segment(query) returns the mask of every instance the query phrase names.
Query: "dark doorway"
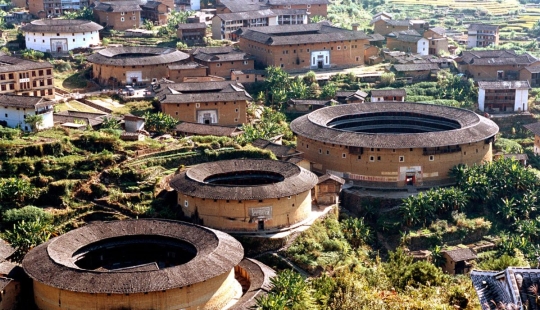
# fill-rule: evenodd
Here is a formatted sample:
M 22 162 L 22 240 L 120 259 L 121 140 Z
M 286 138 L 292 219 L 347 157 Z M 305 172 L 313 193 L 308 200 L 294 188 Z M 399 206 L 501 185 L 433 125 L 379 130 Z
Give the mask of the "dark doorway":
M 264 230 L 264 220 L 259 220 L 258 223 L 258 230 Z
M 57 52 L 60 53 L 62 52 L 62 47 L 60 46 L 57 47 Z
M 133 84 L 136 84 L 137 82 L 137 78 L 133 78 L 131 79 Z
M 409 185 L 414 185 L 415 183 L 415 174 L 413 173 L 407 173 L 406 176 L 406 184 Z
M 456 262 L 455 269 L 455 274 L 464 274 L 465 272 L 466 266 L 465 261 L 458 261 L 460 262 Z
M 324 68 L 323 67 L 323 62 L 321 59 L 319 62 L 318 60 L 317 67 L 320 69 Z

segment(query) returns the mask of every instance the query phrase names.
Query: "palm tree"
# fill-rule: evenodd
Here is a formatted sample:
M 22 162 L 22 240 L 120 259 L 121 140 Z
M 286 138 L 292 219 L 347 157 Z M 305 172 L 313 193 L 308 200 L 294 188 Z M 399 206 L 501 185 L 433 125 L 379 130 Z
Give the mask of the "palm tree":
M 352 247 L 357 248 L 371 239 L 371 232 L 368 226 L 364 224 L 363 219 L 355 218 L 347 218 L 341 222 L 342 231 L 347 240 L 351 245 Z
M 34 247 L 49 240 L 55 231 L 53 226 L 49 222 L 38 217 L 35 221 L 22 221 L 14 225 L 13 229 L 5 232 L 3 236 L 16 250 L 15 254 L 12 257 L 14 260 L 20 262 L 26 253 Z
M 405 222 L 406 226 L 410 227 L 417 223 L 419 221 L 420 215 L 420 211 L 417 204 L 414 200 L 414 197 L 408 197 L 404 199 L 403 199 L 402 203 L 398 211 L 402 214 L 404 222 Z

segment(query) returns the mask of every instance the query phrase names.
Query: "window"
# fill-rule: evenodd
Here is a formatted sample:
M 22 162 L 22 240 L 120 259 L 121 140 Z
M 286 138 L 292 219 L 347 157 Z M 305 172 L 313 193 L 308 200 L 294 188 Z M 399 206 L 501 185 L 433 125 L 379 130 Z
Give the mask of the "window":
M 188 205 L 188 200 L 185 200 L 184 202 L 184 206 L 187 207 L 188 207 L 189 203 Z
M 326 155 L 329 155 L 330 154 L 329 150 L 326 150 Z
M 370 156 L 369 159 L 370 162 L 374 162 L 374 156 Z
M 467 152 L 465 151 L 464 150 L 463 155 L 467 155 Z
M 60 36 L 60 33 L 57 33 L 57 36 Z
M 238 122 L 238 118 L 236 118 L 235 117 L 234 122 Z
M 399 156 L 399 162 L 404 162 L 404 156 Z
M 73 39 L 73 42 L 75 42 L 75 39 Z
M 307 8 L 311 8 L 311 5 L 309 4 L 307 4 Z
M 429 161 L 434 161 L 434 155 L 430 155 L 429 157 Z
M 217 63 L 216 66 L 217 67 L 221 67 L 221 63 Z
M 360 160 L 361 160 L 361 155 L 358 155 L 357 159 Z
M 318 150 L 319 154 L 322 154 L 322 149 L 320 149 Z
M 121 12 L 121 15 L 125 15 L 125 12 Z
M 121 17 L 121 22 L 124 22 L 125 20 L 125 18 L 123 17 Z
M 337 50 L 341 50 L 341 46 L 337 46 Z
M 244 61 L 243 62 L 244 65 L 248 65 L 250 63 L 246 60 Z
M 14 79 L 14 74 L 13 73 L 9 73 L 8 78 L 11 79 L 9 80 Z

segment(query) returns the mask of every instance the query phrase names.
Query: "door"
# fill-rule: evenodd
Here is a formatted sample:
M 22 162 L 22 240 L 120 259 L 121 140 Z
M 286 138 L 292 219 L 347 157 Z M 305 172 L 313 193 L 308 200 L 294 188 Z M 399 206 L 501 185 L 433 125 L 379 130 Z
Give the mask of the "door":
M 258 223 L 258 230 L 264 230 L 264 220 L 259 220 Z
M 320 60 L 317 62 L 317 67 L 320 69 L 324 68 L 323 67 L 323 62 L 324 61 Z
M 57 52 L 60 53 L 62 52 L 62 47 L 61 46 L 57 46 Z
M 406 183 L 407 185 L 411 185 L 411 186 L 415 184 L 415 173 L 407 173 L 406 176 Z

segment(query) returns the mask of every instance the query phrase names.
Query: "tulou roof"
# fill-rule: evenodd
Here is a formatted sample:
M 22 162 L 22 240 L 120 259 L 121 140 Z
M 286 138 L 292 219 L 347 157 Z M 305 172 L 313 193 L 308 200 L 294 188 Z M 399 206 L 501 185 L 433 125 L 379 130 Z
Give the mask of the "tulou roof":
M 478 82 L 478 84 L 479 88 L 486 89 L 517 89 L 522 90 L 527 89 L 531 89 L 529 82 L 525 80 L 526 81 L 482 81 Z
M 301 136 L 317 141 L 348 146 L 358 147 L 393 148 L 399 149 L 406 148 L 440 147 L 440 146 L 457 145 L 480 141 L 493 137 L 498 131 L 498 126 L 492 121 L 468 110 L 437 105 L 405 102 L 378 102 L 376 103 L 362 103 L 342 105 L 322 108 L 294 120 L 290 125 L 293 132 Z M 400 113 L 398 112 L 421 114 L 450 119 L 458 122 L 462 128 L 444 131 L 420 133 L 403 133 L 399 134 L 385 133 L 365 133 L 331 128 L 326 125 L 330 122 L 340 117 L 372 113 L 383 112 Z
M 259 261 L 252 259 L 246 258 L 240 262 L 239 266 L 243 269 L 247 271 L 249 275 L 250 285 L 247 291 L 238 301 L 233 308 L 235 310 L 244 310 L 253 309 L 256 305 L 257 298 L 264 294 L 268 293 L 272 289 L 271 279 L 276 275 L 274 270 Z
M 438 65 L 433 63 L 428 63 L 416 64 L 412 63 L 414 64 L 397 64 L 393 65 L 393 68 L 398 72 L 402 72 L 421 71 L 434 70 L 438 70 L 440 69 Z
M 25 32 L 47 32 L 74 33 L 85 32 L 98 31 L 104 28 L 102 26 L 94 22 L 87 20 L 54 19 L 42 19 L 40 20 L 36 20 L 20 28 Z
M 371 38 L 361 31 L 355 31 L 331 26 L 328 22 L 319 22 L 321 23 L 307 24 L 287 25 L 246 28 L 241 28 L 238 32 L 243 39 L 258 42 L 267 45 L 285 45 L 311 43 L 332 42 L 348 40 L 367 40 Z
M 174 48 L 143 47 L 141 46 L 124 46 L 122 47 L 112 47 L 101 50 L 89 56 L 87 60 L 92 63 L 117 66 L 136 65 L 146 65 L 169 64 L 186 60 L 190 57 L 188 54 L 179 51 Z
M 318 179 L 316 175 L 311 172 L 291 163 L 281 161 L 265 160 L 244 159 L 242 160 L 228 160 L 201 164 L 194 167 L 173 177 L 170 183 L 171 187 L 180 192 L 186 195 L 201 198 L 228 200 L 249 200 L 268 199 L 285 197 L 295 195 L 312 189 L 317 183 Z M 284 177 L 284 180 L 276 183 L 260 185 L 244 185 L 246 186 L 213 184 L 205 182 L 206 179 L 215 175 L 228 173 L 232 174 L 237 171 L 248 172 L 256 172 L 262 174 L 266 172 L 273 175 L 279 174 Z
M 243 258 L 243 249 L 241 244 L 231 236 L 225 233 L 205 227 L 183 222 L 158 219 L 139 219 L 108 222 L 96 222 L 64 234 L 34 248 L 25 257 L 22 263 L 24 270 L 34 280 L 49 286 L 74 292 L 123 294 L 152 292 L 179 288 L 209 280 L 215 277 L 231 271 Z M 84 247 L 97 244 L 101 241 L 122 236 L 158 236 L 176 239 L 193 245 L 197 251 L 196 256 L 187 263 L 171 267 L 159 268 L 148 266 L 144 268 L 131 268 L 105 271 L 81 269 L 75 263 L 78 256 L 73 254 Z

